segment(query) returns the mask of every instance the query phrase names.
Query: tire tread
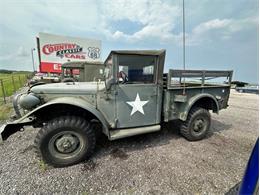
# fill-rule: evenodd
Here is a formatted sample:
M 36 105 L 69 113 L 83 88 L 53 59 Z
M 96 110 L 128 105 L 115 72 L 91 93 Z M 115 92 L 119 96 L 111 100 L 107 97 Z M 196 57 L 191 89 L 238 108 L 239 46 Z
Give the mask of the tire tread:
M 42 160 L 46 163 L 55 167 L 62 167 L 75 164 L 89 157 L 93 154 L 95 148 L 96 140 L 95 133 L 91 127 L 90 123 L 84 119 L 80 117 L 76 116 L 71 116 L 67 115 L 69 116 L 63 116 L 55 118 L 51 120 L 45 125 L 40 129 L 35 138 L 34 143 L 35 152 L 37 157 L 38 158 Z M 42 157 L 41 146 L 43 143 L 43 138 L 53 131 L 53 129 L 64 127 L 64 126 L 75 127 L 81 130 L 87 135 L 88 139 L 88 147 L 87 152 L 83 159 L 77 160 L 76 162 L 65 164 L 67 163 L 61 164 L 60 164 L 50 161 L 50 159 L 46 159 Z
M 196 107 L 192 108 L 188 115 L 187 119 L 182 124 L 180 128 L 180 132 L 182 136 L 186 138 L 187 140 L 191 141 L 195 141 L 203 139 L 207 134 L 210 128 L 210 120 L 209 121 L 209 127 L 206 131 L 204 135 L 199 137 L 194 137 L 190 132 L 189 127 L 192 120 L 194 116 L 198 114 L 198 113 L 203 114 L 204 114 L 208 115 L 209 119 L 210 119 L 210 114 L 208 110 L 200 107 Z

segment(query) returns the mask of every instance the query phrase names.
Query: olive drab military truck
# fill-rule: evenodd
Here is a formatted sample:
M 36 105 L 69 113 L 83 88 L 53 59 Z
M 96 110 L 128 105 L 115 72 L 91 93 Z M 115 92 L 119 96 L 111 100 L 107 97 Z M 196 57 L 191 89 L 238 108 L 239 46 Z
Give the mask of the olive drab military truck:
M 165 55 L 165 50 L 148 50 L 143 51 L 112 51 L 105 62 L 105 81 L 91 82 L 58 83 L 35 86 L 30 88 L 26 94 L 17 94 L 12 102 L 17 116 L 16 120 L 1 127 L 0 131 L 3 141 L 11 135 L 25 126 L 41 127 L 35 139 L 35 145 L 37 153 L 44 162 L 56 167 L 68 166 L 79 162 L 91 156 L 94 150 L 97 137 L 97 131 L 102 131 L 110 140 L 114 140 L 145 133 L 160 131 L 162 123 L 174 120 L 183 121 L 179 132 L 188 140 L 193 141 L 203 139 L 210 130 L 211 119 L 209 111 L 217 114 L 220 110 L 228 107 L 232 71 L 170 70 L 167 74 L 163 74 Z M 206 82 L 211 78 L 224 77 L 228 81 L 218 84 Z M 198 78 L 197 82 L 191 82 L 191 78 Z
M 78 61 L 75 61 L 71 62 L 67 62 L 63 64 L 62 65 L 61 70 L 62 68 L 61 77 L 61 81 L 64 82 L 78 82 L 76 81 L 83 82 L 88 82 L 93 81 L 104 80 L 103 74 L 104 68 L 104 63 L 102 62 L 79 61 Z

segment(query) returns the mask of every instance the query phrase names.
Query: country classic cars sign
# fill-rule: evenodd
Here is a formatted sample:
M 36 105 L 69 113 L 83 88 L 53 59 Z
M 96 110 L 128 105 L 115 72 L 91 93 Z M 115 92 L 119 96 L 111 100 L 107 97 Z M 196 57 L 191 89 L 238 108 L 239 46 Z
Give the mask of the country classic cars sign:
M 99 40 L 87 39 L 83 38 L 69 37 L 50 34 L 44 33 L 39 33 L 39 38 L 38 45 L 40 64 L 40 72 L 61 73 L 61 64 L 70 61 L 100 61 L 101 47 L 101 41 Z

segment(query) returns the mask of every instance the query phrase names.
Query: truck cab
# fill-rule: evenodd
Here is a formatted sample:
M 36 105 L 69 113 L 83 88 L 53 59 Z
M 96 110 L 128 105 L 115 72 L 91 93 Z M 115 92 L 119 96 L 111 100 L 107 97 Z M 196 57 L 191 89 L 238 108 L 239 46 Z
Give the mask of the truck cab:
M 67 62 L 61 65 L 61 81 L 64 82 L 78 82 L 76 81 L 83 82 L 96 81 L 100 79 L 101 80 L 103 80 L 103 72 L 104 66 L 103 62 L 93 61 L 94 62 L 88 61 L 75 61 L 71 62 Z
M 165 55 L 165 50 L 158 51 L 144 51 L 140 52 L 128 51 L 112 51 L 105 62 L 106 93 L 105 94 L 106 101 L 110 107 L 107 111 L 100 108 L 101 112 L 106 116 L 112 128 L 128 128 L 154 125 L 160 123 L 161 119 L 162 95 L 163 85 L 162 74 Z M 101 98 L 98 99 L 98 108 L 103 105 L 103 94 L 101 94 Z

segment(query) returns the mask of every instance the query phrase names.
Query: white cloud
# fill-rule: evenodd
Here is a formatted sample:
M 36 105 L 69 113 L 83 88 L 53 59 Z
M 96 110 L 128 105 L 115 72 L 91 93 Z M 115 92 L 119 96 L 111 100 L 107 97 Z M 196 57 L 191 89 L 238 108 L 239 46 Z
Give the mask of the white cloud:
M 103 22 L 103 33 L 106 35 L 107 39 L 112 39 L 116 41 L 124 41 L 132 43 L 141 41 L 154 40 L 164 43 L 171 42 L 178 45 L 182 45 L 182 33 L 176 33 L 176 29 L 180 29 L 182 23 L 181 8 L 176 5 L 173 5 L 165 1 L 156 0 L 151 3 L 147 0 L 135 0 L 131 1 L 123 0 L 118 0 L 116 1 L 102 1 L 103 3 L 101 7 Z M 241 31 L 246 27 L 251 27 L 258 24 L 258 17 L 252 17 L 250 18 L 236 19 L 226 18 L 222 19 L 216 18 L 201 23 L 194 27 L 190 32 L 186 32 L 187 45 L 198 45 L 206 42 L 218 40 L 227 40 L 232 38 L 233 34 L 239 31 Z M 139 29 L 131 34 L 123 32 L 117 29 L 113 31 L 109 26 L 115 22 L 121 20 L 128 20 L 142 25 L 141 29 Z M 177 23 L 178 27 L 175 27 Z
M 0 18 L 0 25 L 7 28 L 20 36 L 27 37 L 28 40 L 42 31 L 50 33 L 70 35 L 71 31 L 76 35 L 78 31 L 96 34 L 102 38 L 112 39 L 117 41 L 123 39 L 130 41 L 136 41 L 149 39 L 149 37 L 156 38 L 163 40 L 169 39 L 172 35 L 177 19 L 180 15 L 181 11 L 179 7 L 163 0 L 156 0 L 152 1 L 148 0 L 116 0 L 112 1 L 108 0 L 96 1 L 92 0 L 86 1 L 82 0 L 72 1 L 60 1 L 62 0 L 48 1 L 40 0 L 36 2 L 30 1 L 22 2 L 13 0 L 6 2 L 1 2 L 1 6 L 0 10 L 2 14 Z M 115 21 L 126 20 L 136 23 L 141 24 L 142 28 L 131 34 L 125 33 L 117 29 L 112 29 L 111 26 Z M 2 32 L 0 32 L 1 37 L 5 36 Z
M 103 18 L 105 18 L 104 26 L 107 30 L 107 37 L 116 40 L 124 40 L 132 42 L 143 40 L 156 38 L 160 41 L 165 41 L 173 38 L 173 31 L 176 24 L 177 19 L 180 15 L 181 11 L 179 7 L 171 4 L 164 1 L 158 0 L 154 1 L 144 0 L 135 0 L 131 1 L 123 0 L 119 0 L 115 1 L 106 1 L 102 4 Z M 128 34 L 118 30 L 114 32 L 109 28 L 110 24 L 116 21 L 120 21 L 121 20 L 127 20 L 141 24 L 142 24 L 142 28 L 131 34 Z
M 92 0 L 86 1 L 82 0 L 72 1 L 60 1 L 62 0 L 48 1 L 40 0 L 36 2 L 30 1 L 23 2 L 15 1 L 1 2 L 1 12 L 0 23 L 1 27 L 6 28 L 10 31 L 22 38 L 15 40 L 19 46 L 25 41 L 35 43 L 33 37 L 42 31 L 57 34 L 62 34 L 76 36 L 84 32 L 93 34 L 101 39 L 105 38 L 109 40 L 132 42 L 151 40 L 166 43 L 173 40 L 176 44 L 180 43 L 181 35 L 176 31 L 180 31 L 182 21 L 180 4 L 174 4 L 170 1 L 156 0 L 151 1 L 149 0 L 108 0 L 96 1 Z M 220 33 L 222 39 L 227 39 L 231 37 L 232 33 L 242 30 L 245 25 L 258 23 L 258 18 L 247 18 L 238 20 L 232 19 L 213 19 L 202 23 L 196 26 L 191 32 L 187 32 L 187 43 L 191 45 L 198 44 L 205 40 L 210 38 L 213 31 Z M 115 22 L 124 20 L 139 24 L 140 28 L 131 33 L 123 32 L 116 28 L 111 27 Z M 1 44 L 5 43 L 4 37 L 9 36 L 0 31 L 0 40 Z
M 193 28 L 191 32 L 186 35 L 187 43 L 187 45 L 197 45 L 206 42 L 217 40 L 227 40 L 231 38 L 234 34 L 235 33 L 251 27 L 254 26 L 258 25 L 258 19 L 255 17 L 249 17 L 251 18 L 237 19 L 215 19 L 211 20 L 201 23 L 194 28 Z
M 147 0 L 134 0 L 130 1 L 126 0 L 116 0 L 112 1 L 107 0 L 103 1 L 102 0 L 101 8 L 103 13 L 107 18 L 109 20 L 120 20 L 127 19 L 133 22 L 139 22 L 145 25 L 148 24 L 157 24 L 172 21 L 180 14 L 180 9 L 176 6 L 171 4 L 164 1 L 158 0 L 151 1 Z
M 211 20 L 200 24 L 193 29 L 193 33 L 197 33 L 197 34 L 206 32 L 207 31 L 217 29 L 224 28 L 228 26 L 229 24 L 230 26 L 231 20 L 229 19 L 222 19 L 224 20 L 217 19 L 213 19 L 215 20 Z
M 134 43 L 142 42 L 152 47 L 151 43 L 161 43 L 165 44 L 170 43 L 174 45 L 181 45 L 182 41 L 182 35 L 181 31 L 182 19 L 181 4 L 179 1 L 161 0 L 98 0 L 78 0 L 72 1 L 52 0 L 25 1 L 15 0 L 8 1 L 0 1 L 0 10 L 1 14 L 0 21 L 0 60 L 10 60 L 10 64 L 14 58 L 21 59 L 27 59 L 30 64 L 30 49 L 35 46 L 35 36 L 42 31 L 51 33 L 71 36 L 90 37 L 97 38 L 111 43 L 111 41 L 117 42 L 120 48 L 120 42 L 124 42 L 132 46 L 138 47 Z M 258 17 L 249 17 L 249 15 L 245 18 L 236 19 L 234 18 L 226 18 L 222 19 L 216 18 L 208 19 L 210 16 L 205 17 L 205 22 L 198 24 L 192 29 L 186 32 L 187 45 L 199 45 L 206 42 L 231 39 L 234 34 L 238 32 L 244 31 L 258 25 Z M 126 25 L 127 21 L 131 23 L 136 24 L 136 28 L 131 30 L 131 33 L 121 30 L 122 28 L 114 26 L 114 24 Z M 205 9 L 203 1 L 198 6 L 202 8 L 186 9 L 187 15 L 192 12 L 194 17 L 199 10 L 200 16 Z M 120 23 L 120 21 L 126 21 L 126 23 Z M 188 20 L 187 25 L 191 25 Z M 0 62 L 0 66 L 5 63 Z M 219 15 L 223 17 L 220 11 Z

